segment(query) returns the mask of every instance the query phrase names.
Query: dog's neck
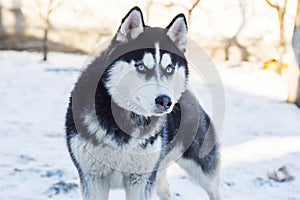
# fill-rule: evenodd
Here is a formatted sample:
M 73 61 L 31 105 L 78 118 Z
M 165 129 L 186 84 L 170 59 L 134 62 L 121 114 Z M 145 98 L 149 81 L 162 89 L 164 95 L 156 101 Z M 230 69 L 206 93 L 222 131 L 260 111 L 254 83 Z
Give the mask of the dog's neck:
M 138 126 L 142 126 L 140 127 L 147 126 L 151 123 L 151 117 L 147 117 L 140 115 L 137 114 L 133 112 L 130 112 L 130 119 Z
M 111 110 L 112 116 L 114 120 L 119 127 L 119 128 L 123 129 L 123 127 L 130 127 L 131 130 L 133 128 L 138 129 L 145 130 L 159 125 L 165 118 L 165 116 L 159 116 L 161 117 L 156 116 L 152 116 L 148 117 L 146 116 L 140 115 L 134 112 L 126 110 L 127 109 L 122 108 L 116 104 L 112 99 L 111 102 Z

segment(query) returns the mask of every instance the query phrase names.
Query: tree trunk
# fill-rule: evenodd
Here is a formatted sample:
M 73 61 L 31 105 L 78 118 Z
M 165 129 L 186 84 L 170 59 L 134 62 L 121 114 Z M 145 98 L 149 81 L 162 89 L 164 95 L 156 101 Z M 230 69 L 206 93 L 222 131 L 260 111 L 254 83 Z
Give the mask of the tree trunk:
M 284 0 L 284 2 L 283 7 L 281 7 L 277 4 L 272 4 L 270 0 L 266 0 L 269 6 L 273 7 L 277 11 L 279 23 L 279 40 L 278 53 L 279 55 L 277 65 L 277 73 L 281 73 L 283 61 L 283 56 L 286 52 L 286 44 L 284 32 L 285 27 L 284 24 L 284 20 L 286 12 L 286 8 L 287 2 L 289 0 Z
M 0 31 L 2 32 L 3 27 L 2 18 L 2 6 L 0 3 Z
M 291 103 L 295 103 L 299 108 L 300 106 L 300 78 L 299 74 L 300 62 L 300 0 L 298 0 L 298 4 L 297 9 L 295 23 L 292 41 L 292 44 L 295 56 L 295 66 L 289 66 L 289 76 L 289 86 L 288 97 L 287 101 Z
M 293 35 L 292 42 L 293 47 L 296 59 L 297 62 L 300 67 L 300 0 L 298 0 L 297 10 L 296 15 L 295 23 Z
M 244 61 L 248 61 L 249 55 L 249 53 L 247 49 L 244 45 L 240 44 L 238 40 L 237 39 L 238 34 L 236 34 L 231 38 L 227 38 L 225 44 L 225 60 L 229 60 L 230 59 L 229 53 L 230 55 L 229 51 L 230 47 L 235 46 L 238 48 L 241 54 L 241 60 Z
M 278 74 L 279 72 L 280 74 L 282 69 L 281 69 L 283 62 L 283 56 L 286 52 L 286 46 L 284 34 L 284 28 L 285 30 L 284 23 L 284 18 L 285 14 L 281 9 L 279 10 L 278 11 L 278 15 L 280 28 L 279 45 L 279 54 L 277 70 Z
M 2 10 L 3 8 L 0 2 L 0 38 L 1 40 L 3 36 L 6 35 L 5 30 L 3 25 Z
M 48 47 L 48 28 L 45 28 L 44 32 L 43 47 L 43 61 L 47 61 Z
M 232 38 L 225 38 L 226 42 L 225 47 L 225 60 L 229 60 L 229 51 L 230 47 L 235 46 L 238 48 L 241 54 L 241 61 L 248 61 L 249 55 L 249 53 L 247 47 L 241 44 L 237 39 L 240 33 L 243 29 L 246 23 L 246 11 L 245 13 L 246 4 L 243 0 L 239 0 L 239 5 L 241 12 L 242 17 L 242 21 L 238 29 Z

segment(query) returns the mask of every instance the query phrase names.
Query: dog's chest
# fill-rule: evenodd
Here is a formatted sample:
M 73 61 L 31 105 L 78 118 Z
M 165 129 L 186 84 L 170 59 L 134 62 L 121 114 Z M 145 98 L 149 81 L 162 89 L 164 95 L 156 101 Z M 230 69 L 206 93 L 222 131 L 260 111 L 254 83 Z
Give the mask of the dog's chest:
M 99 138 L 100 140 L 99 144 L 95 145 L 88 141 L 83 139 L 79 135 L 72 138 L 71 143 L 74 155 L 77 159 L 84 174 L 89 174 L 94 177 L 107 177 L 111 185 L 115 187 L 122 187 L 122 186 L 126 180 L 126 176 L 132 174 L 141 174 L 154 171 L 153 170 L 159 159 L 161 151 L 162 141 L 158 136 L 152 144 L 144 145 L 146 141 L 141 139 L 132 138 L 128 143 L 121 146 L 116 145 L 116 143 L 108 137 Z

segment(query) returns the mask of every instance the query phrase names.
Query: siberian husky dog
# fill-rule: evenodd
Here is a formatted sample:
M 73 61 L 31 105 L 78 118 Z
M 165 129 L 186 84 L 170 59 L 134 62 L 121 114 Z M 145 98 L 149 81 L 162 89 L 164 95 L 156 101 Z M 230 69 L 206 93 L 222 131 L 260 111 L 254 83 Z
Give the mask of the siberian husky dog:
M 67 144 L 70 155 L 78 171 L 81 184 L 82 196 L 84 200 L 108 200 L 110 188 L 125 188 L 126 200 L 148 200 L 152 198 L 154 192 L 162 200 L 170 200 L 171 196 L 166 177 L 167 166 L 175 162 L 188 172 L 195 181 L 206 190 L 210 200 L 220 200 L 219 187 L 219 147 L 212 123 L 209 118 L 187 86 L 188 76 L 188 66 L 185 54 L 187 43 L 187 24 L 184 14 L 177 15 L 165 29 L 146 26 L 143 20 L 142 11 L 137 7 L 133 7 L 123 19 L 119 28 L 108 47 L 98 56 L 90 62 L 79 78 L 72 92 L 66 118 L 66 124 Z M 208 149 L 205 154 L 201 153 L 203 149 Z

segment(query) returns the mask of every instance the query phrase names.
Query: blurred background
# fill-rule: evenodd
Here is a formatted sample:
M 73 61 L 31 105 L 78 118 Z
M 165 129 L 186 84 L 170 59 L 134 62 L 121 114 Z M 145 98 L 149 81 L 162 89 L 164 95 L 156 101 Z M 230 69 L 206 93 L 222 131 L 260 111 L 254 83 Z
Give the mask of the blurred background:
M 295 22 L 297 4 L 297 0 L 233 0 L 229 1 L 223 0 L 188 0 L 184 1 L 152 0 L 137 1 L 131 0 L 126 1 L 108 0 L 78 0 L 74 1 L 68 0 L 0 0 L 0 49 L 31 50 L 42 50 L 46 29 L 49 45 L 49 50 L 54 51 L 89 53 L 102 41 L 113 35 L 117 29 L 123 17 L 131 7 L 138 5 L 143 11 L 146 24 L 163 27 L 167 26 L 173 17 L 180 12 L 186 14 L 189 22 L 189 36 L 207 50 L 212 58 L 219 60 L 265 61 L 271 58 L 279 59 L 278 45 L 290 46 Z M 283 16 L 279 19 L 279 13 Z
M 255 62 L 264 62 L 263 67 L 280 73 L 291 65 L 293 83 L 289 83 L 292 91 L 288 101 L 295 102 L 296 90 L 296 77 L 299 72 L 295 65 L 292 46 L 293 31 L 296 24 L 296 16 L 299 24 L 299 6 L 297 0 L 207 0 L 167 1 L 151 0 L 137 1 L 131 0 L 127 1 L 107 0 L 79 0 L 75 1 L 67 0 L 0 0 L 0 50 L 21 50 L 40 51 L 44 52 L 44 61 L 48 51 L 55 51 L 87 54 L 95 49 L 97 45 L 113 35 L 117 29 L 122 18 L 131 7 L 138 5 L 143 10 L 146 23 L 153 26 L 165 27 L 172 18 L 179 12 L 186 14 L 189 24 L 189 37 L 205 48 L 214 60 L 246 61 Z
M 221 133 L 222 185 L 223 199 L 238 200 L 300 200 L 300 93 L 299 88 L 300 38 L 300 0 L 128 0 L 124 1 L 106 0 L 0 0 L 0 133 L 0 200 L 47 200 L 52 198 L 68 200 L 80 199 L 79 180 L 76 170 L 69 156 L 65 143 L 64 120 L 70 94 L 84 63 L 90 53 L 102 43 L 114 35 L 118 28 L 122 19 L 133 6 L 138 6 L 142 9 L 146 24 L 153 26 L 166 27 L 180 11 L 186 15 L 189 26 L 189 38 L 205 49 L 212 60 L 222 81 L 226 99 L 219 102 L 225 109 L 225 118 Z M 168 176 L 170 180 L 172 199 L 179 200 L 188 200 L 209 199 L 200 187 L 192 183 L 191 178 L 177 166 L 172 166 Z M 203 83 L 197 79 L 191 79 L 190 83 L 195 89 L 199 100 L 211 99 L 211 94 Z M 124 191 L 111 192 L 111 199 L 124 199 Z

